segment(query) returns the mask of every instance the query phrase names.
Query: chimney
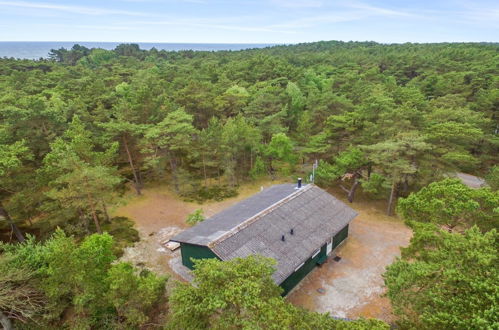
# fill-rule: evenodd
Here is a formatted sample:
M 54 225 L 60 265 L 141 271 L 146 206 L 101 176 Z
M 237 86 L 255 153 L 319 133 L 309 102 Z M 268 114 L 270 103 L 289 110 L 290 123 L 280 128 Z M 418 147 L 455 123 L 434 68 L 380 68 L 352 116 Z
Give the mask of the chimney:
M 297 189 L 300 189 L 302 186 L 302 178 L 298 178 L 297 183 Z

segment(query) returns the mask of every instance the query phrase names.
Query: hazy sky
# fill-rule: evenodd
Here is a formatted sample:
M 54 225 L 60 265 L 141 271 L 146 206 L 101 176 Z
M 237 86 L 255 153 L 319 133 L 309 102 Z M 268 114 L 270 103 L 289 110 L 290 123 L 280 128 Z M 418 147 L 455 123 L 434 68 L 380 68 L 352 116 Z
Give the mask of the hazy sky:
M 92 41 L 222 43 L 290 43 L 323 40 L 371 40 L 381 42 L 493 41 L 499 41 L 499 1 L 422 0 L 408 1 L 401 0 L 359 1 L 292 0 L 92 0 L 0 1 L 0 41 Z

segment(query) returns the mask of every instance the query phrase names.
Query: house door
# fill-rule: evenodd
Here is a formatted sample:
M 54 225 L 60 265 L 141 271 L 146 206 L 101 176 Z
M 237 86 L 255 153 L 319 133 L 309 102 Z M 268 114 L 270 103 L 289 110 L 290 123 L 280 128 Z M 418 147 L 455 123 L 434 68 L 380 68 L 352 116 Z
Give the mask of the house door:
M 330 254 L 332 250 L 332 246 L 333 240 L 331 237 L 331 240 L 327 242 L 326 253 L 327 255 L 331 255 Z

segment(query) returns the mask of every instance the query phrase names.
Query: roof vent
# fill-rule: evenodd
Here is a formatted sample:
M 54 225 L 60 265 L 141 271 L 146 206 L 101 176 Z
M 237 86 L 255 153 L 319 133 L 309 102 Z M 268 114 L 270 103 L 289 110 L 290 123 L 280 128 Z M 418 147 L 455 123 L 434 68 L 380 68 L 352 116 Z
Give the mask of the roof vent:
M 297 189 L 303 188 L 302 187 L 302 178 L 298 178 L 297 183 Z
M 284 243 L 285 239 L 285 235 L 282 235 L 281 239 Z
M 294 231 L 293 227 L 290 231 L 290 234 L 293 235 L 294 235 Z

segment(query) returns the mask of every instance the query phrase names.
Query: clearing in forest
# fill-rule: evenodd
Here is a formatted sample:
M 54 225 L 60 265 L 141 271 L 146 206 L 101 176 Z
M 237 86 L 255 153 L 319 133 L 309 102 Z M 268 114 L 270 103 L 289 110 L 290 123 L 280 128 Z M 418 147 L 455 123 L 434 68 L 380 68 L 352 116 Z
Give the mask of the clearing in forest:
M 290 302 L 308 309 L 320 312 L 328 312 L 337 317 L 355 318 L 360 317 L 374 317 L 389 321 L 393 318 L 388 298 L 382 296 L 384 289 L 381 275 L 386 267 L 400 254 L 400 246 L 407 246 L 411 236 L 411 231 L 401 220 L 384 215 L 384 203 L 365 200 L 360 195 L 355 203 L 349 205 L 360 214 L 351 222 L 349 237 L 335 252 L 341 259 L 338 263 L 331 258 L 324 265 L 313 270 L 287 297 Z M 128 204 L 115 210 L 113 215 L 128 217 L 134 221 L 141 239 L 132 247 L 126 249 L 123 259 L 161 274 L 168 274 L 181 281 L 175 261 L 179 259 L 179 249 L 172 253 L 161 244 L 188 226 L 185 221 L 186 217 L 196 209 L 203 209 L 205 217 L 209 217 L 241 200 L 258 192 L 261 186 L 267 187 L 281 182 L 266 181 L 245 185 L 240 188 L 238 196 L 219 202 L 209 202 L 201 205 L 183 201 L 166 186 L 143 189 L 143 196 L 130 198 Z M 345 201 L 344 193 L 340 191 L 330 191 L 338 198 Z
M 141 240 L 132 247 L 126 248 L 122 260 L 147 268 L 159 274 L 169 274 L 178 279 L 182 279 L 176 272 L 171 269 L 170 260 L 179 254 L 179 249 L 173 253 L 163 246 L 165 242 L 188 226 L 185 221 L 188 215 L 198 209 L 202 209 L 206 218 L 211 216 L 243 199 L 248 197 L 258 192 L 261 186 L 267 187 L 281 182 L 276 181 L 272 182 L 261 182 L 245 185 L 238 189 L 238 196 L 218 202 L 208 202 L 201 205 L 196 203 L 185 202 L 172 192 L 168 186 L 162 186 L 143 189 L 143 194 L 139 196 L 129 195 L 127 204 L 113 211 L 113 216 L 125 216 L 134 221 Z

